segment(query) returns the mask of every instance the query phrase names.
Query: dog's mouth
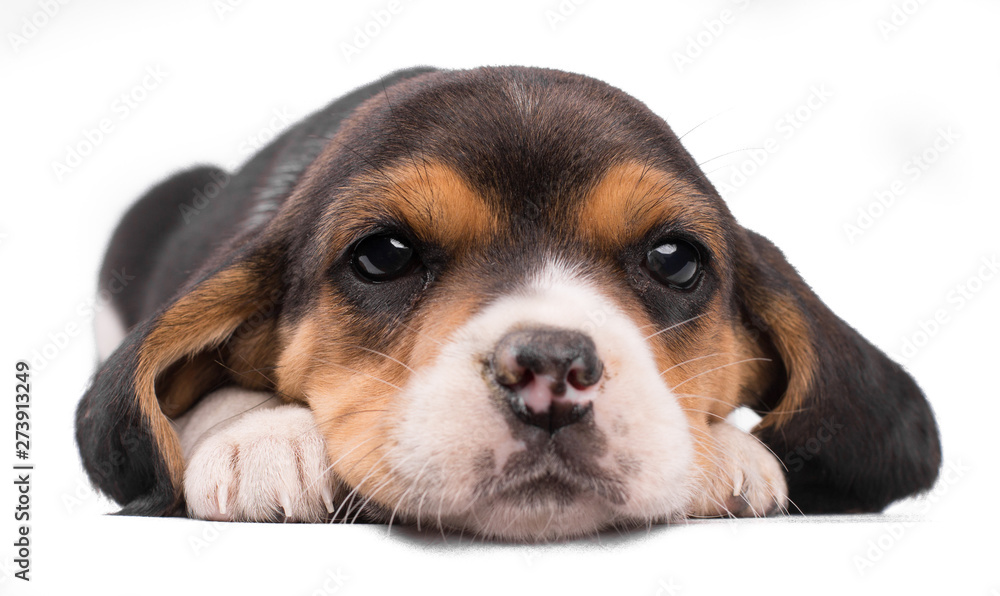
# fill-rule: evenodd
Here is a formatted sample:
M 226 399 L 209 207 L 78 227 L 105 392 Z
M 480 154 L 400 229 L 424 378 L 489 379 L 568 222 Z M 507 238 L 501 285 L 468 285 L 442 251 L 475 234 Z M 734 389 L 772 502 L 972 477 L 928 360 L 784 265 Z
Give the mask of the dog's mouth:
M 583 499 L 595 498 L 614 505 L 622 505 L 627 501 L 622 483 L 606 477 L 591 477 L 574 474 L 563 469 L 543 469 L 530 476 L 505 479 L 485 491 L 483 496 L 494 500 L 520 504 L 526 507 L 533 507 L 553 505 L 566 506 Z
M 610 473 L 600 466 L 591 453 L 574 451 L 573 446 L 580 440 L 577 436 L 563 442 L 558 436 L 527 444 L 526 449 L 511 454 L 499 474 L 491 474 L 481 482 L 477 490 L 477 496 L 489 500 L 520 504 L 526 507 L 549 506 L 567 506 L 579 500 L 597 499 L 611 505 L 624 505 L 627 500 L 624 482 L 614 474 Z
M 622 518 L 621 509 L 628 502 L 625 482 L 595 467 L 582 467 L 576 462 L 568 462 L 550 452 L 542 453 L 520 453 L 516 465 L 508 465 L 500 474 L 492 474 L 478 483 L 466 499 L 452 501 L 444 495 L 430 496 L 416 500 L 416 510 L 411 502 L 403 506 L 397 519 L 424 526 L 476 534 L 502 540 L 528 541 L 569 538 L 615 525 Z

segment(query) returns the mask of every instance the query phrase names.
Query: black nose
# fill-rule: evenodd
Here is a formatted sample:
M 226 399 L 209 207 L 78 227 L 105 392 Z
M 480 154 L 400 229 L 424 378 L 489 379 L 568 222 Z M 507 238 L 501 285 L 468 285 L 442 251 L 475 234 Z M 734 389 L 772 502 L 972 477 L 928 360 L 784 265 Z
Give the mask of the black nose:
M 553 433 L 561 428 L 578 421 L 592 408 L 592 402 L 597 392 L 596 385 L 603 374 L 603 365 L 597 354 L 596 347 L 591 337 L 576 331 L 547 327 L 532 327 L 510 331 L 498 341 L 491 359 L 492 372 L 497 382 L 508 390 L 507 398 L 512 409 L 520 420 Z

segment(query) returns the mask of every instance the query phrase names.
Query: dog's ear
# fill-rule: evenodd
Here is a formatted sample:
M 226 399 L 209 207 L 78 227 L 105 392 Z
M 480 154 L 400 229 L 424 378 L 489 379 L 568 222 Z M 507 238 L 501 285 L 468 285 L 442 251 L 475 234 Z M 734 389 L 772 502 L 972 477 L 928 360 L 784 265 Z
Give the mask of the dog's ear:
M 277 314 L 281 296 L 281 265 L 276 262 L 282 251 L 259 240 L 245 242 L 242 249 L 232 251 L 229 261 L 203 274 L 160 311 L 135 326 L 112 355 L 101 366 L 77 409 L 77 439 L 84 466 L 93 483 L 123 506 L 122 515 L 174 515 L 183 512 L 182 486 L 184 463 L 179 441 L 169 419 L 186 411 L 200 397 L 220 384 L 233 382 L 252 388 L 268 388 L 267 368 L 275 362 Z
M 753 432 L 784 462 L 792 505 L 805 513 L 878 512 L 895 500 L 932 487 L 942 460 L 938 432 L 929 404 L 913 379 L 897 365 L 838 317 L 814 294 L 776 247 L 764 237 L 742 229 L 737 237 L 736 296 L 744 328 L 761 351 L 775 358 L 772 383 L 754 406 L 764 417 Z

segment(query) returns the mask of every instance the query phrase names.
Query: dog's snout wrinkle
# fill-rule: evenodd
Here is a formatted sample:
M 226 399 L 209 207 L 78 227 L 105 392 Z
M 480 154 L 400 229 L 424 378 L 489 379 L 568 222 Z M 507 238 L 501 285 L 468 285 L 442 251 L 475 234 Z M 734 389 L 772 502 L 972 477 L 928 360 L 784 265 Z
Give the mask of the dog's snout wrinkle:
M 527 424 L 541 428 L 551 433 L 580 420 L 590 411 L 598 383 L 603 375 L 603 364 L 598 356 L 595 344 L 589 336 L 577 331 L 548 327 L 532 327 L 510 331 L 497 342 L 491 361 L 492 372 L 497 382 L 508 391 L 508 401 L 516 416 Z

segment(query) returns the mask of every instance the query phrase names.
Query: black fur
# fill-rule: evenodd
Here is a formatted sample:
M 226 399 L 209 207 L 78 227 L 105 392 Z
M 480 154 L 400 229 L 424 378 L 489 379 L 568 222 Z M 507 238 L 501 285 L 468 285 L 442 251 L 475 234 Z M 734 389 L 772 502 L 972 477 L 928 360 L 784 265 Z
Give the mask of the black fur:
M 95 376 L 91 387 L 78 406 L 76 420 L 76 436 L 85 470 L 95 486 L 123 506 L 120 514 L 156 516 L 173 515 L 183 512 L 180 492 L 171 486 L 165 461 L 147 423 L 135 402 L 133 380 L 138 354 L 138 345 L 144 338 L 146 329 L 137 329 L 103 365 Z M 148 321 L 143 327 L 152 327 Z
M 790 297 L 798 306 L 810 331 L 805 339 L 818 356 L 809 391 L 795 408 L 799 410 L 791 422 L 780 426 L 763 426 L 756 434 L 784 462 L 791 500 L 803 513 L 877 512 L 899 498 L 932 488 L 941 462 L 941 448 L 934 416 L 921 390 L 908 374 L 832 312 L 817 297 L 782 256 L 781 252 L 765 238 L 747 231 L 743 262 L 743 286 L 737 292 L 765 335 L 773 334 L 773 327 L 761 318 L 767 303 L 779 295 Z M 779 408 L 781 396 L 775 395 L 765 407 Z

